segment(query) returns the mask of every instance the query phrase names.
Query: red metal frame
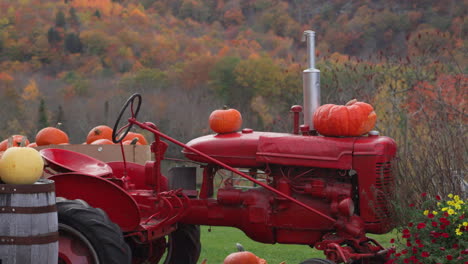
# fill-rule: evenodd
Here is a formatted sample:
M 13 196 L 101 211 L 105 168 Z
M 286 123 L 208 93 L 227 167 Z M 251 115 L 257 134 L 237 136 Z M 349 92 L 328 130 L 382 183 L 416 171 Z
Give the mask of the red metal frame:
M 386 251 L 381 245 L 365 236 L 365 232 L 386 233 L 392 226 L 388 215 L 382 215 L 372 209 L 375 205 L 370 203 L 379 201 L 390 192 L 392 179 L 390 166 L 397 147 L 390 138 L 374 136 L 354 138 L 330 138 L 315 136 L 247 131 L 222 135 L 209 135 L 184 144 L 162 133 L 151 123 L 140 123 L 133 117 L 127 121 L 155 134 L 155 140 L 150 147 L 155 156 L 155 161 L 150 161 L 144 166 L 127 162 L 113 162 L 108 164 L 113 174 L 84 175 L 80 166 L 73 167 L 80 172 L 60 173 L 52 177 L 57 183 L 57 195 L 72 199 L 85 199 L 90 205 L 104 209 L 113 221 L 120 225 L 127 237 L 134 236 L 141 244 L 155 241 L 175 230 L 178 222 L 193 224 L 238 227 L 254 240 L 266 243 L 307 244 L 323 250 L 328 259 L 338 262 L 347 262 L 355 259 L 381 257 Z M 160 167 L 167 145 L 160 137 L 184 148 L 183 152 L 191 159 L 204 163 L 203 179 L 200 191 L 195 193 L 195 197 L 188 197 L 187 193 L 194 194 L 189 190 L 167 190 L 167 180 L 160 172 Z M 213 182 L 217 171 L 222 168 L 227 169 L 256 184 L 258 188 L 243 190 L 234 187 L 228 183 L 218 189 L 215 200 Z M 234 167 L 247 167 L 266 170 L 272 181 L 266 184 Z M 60 160 L 59 155 L 45 157 L 54 168 L 61 172 L 60 165 L 68 161 Z M 388 204 L 376 204 L 383 211 L 388 210 Z M 95 163 L 85 158 L 80 164 L 86 168 L 86 162 Z M 232 146 L 238 146 L 235 150 L 237 155 L 233 154 Z M 356 215 L 352 210 L 356 206 Z

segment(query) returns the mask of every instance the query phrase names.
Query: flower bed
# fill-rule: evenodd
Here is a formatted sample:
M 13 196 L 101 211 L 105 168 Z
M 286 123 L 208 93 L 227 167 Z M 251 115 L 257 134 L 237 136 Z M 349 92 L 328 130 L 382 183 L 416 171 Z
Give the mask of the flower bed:
M 424 200 L 420 206 L 409 204 L 408 217 L 409 223 L 401 229 L 401 236 L 398 240 L 393 239 L 389 242 L 395 243 L 395 249 L 390 252 L 390 260 L 386 263 L 422 263 L 426 264 L 439 263 L 461 263 L 468 264 L 468 200 L 463 200 L 457 195 L 449 194 L 447 199 L 443 199 L 439 196 L 429 197 L 424 192 L 422 195 Z

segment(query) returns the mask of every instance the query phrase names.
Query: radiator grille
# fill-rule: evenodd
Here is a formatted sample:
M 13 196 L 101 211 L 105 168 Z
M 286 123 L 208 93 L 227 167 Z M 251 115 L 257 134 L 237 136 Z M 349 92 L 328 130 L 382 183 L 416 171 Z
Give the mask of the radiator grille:
M 375 192 L 376 196 L 375 205 L 375 214 L 377 219 L 381 220 L 388 219 L 391 213 L 390 206 L 390 199 L 393 193 L 394 186 L 394 182 L 392 174 L 392 167 L 391 162 L 383 162 L 381 163 L 376 163 L 376 171 Z

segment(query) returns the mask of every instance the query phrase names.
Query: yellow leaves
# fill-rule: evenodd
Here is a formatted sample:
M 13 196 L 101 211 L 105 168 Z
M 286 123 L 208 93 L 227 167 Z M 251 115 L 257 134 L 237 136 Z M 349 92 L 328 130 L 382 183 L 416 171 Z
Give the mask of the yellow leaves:
M 252 110 L 256 112 L 260 117 L 262 121 L 264 126 L 269 126 L 273 124 L 274 118 L 271 113 L 268 102 L 266 102 L 262 96 L 257 96 L 253 98 L 251 102 L 251 106 Z
M 30 80 L 27 86 L 24 87 L 21 97 L 25 100 L 28 101 L 32 101 L 37 99 L 40 94 L 39 90 L 35 81 L 36 80 Z
M 130 19 L 135 23 L 139 23 L 144 24 L 148 22 L 148 19 L 145 13 L 144 13 L 140 10 L 137 7 L 130 12 Z

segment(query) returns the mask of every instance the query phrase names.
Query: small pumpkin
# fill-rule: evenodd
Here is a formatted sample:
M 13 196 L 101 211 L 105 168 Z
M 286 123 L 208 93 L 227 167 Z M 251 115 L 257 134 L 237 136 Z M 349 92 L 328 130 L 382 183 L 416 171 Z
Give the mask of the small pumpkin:
M 128 141 L 128 140 L 132 141 L 134 138 L 138 138 L 138 143 L 141 143 L 138 145 L 147 145 L 148 143 L 146 139 L 142 134 L 133 132 L 130 131 L 125 137 L 123 140 L 124 141 Z
M 35 141 L 38 146 L 51 145 L 58 145 L 64 143 L 69 143 L 69 138 L 67 134 L 63 131 L 58 128 L 52 127 L 48 127 L 41 129 L 36 135 L 36 141 Z
M 377 117 L 372 106 L 366 103 L 357 101 L 355 98 L 344 105 L 326 104 L 319 107 L 314 113 L 313 120 L 314 127 L 317 131 L 319 133 L 326 136 L 360 136 L 370 131 L 374 127 Z
M 108 126 L 104 125 L 98 125 L 90 130 L 87 136 L 86 143 L 89 144 L 96 140 L 101 139 L 105 139 L 112 140 L 112 133 L 113 129 Z
M 263 259 L 257 256 L 253 253 L 248 251 L 242 251 L 240 252 L 235 252 L 228 255 L 224 260 L 223 264 L 267 264 L 267 262 Z
M 114 144 L 111 140 L 107 139 L 98 139 L 90 143 L 90 145 L 112 145 Z
M 122 141 L 122 144 L 125 145 L 142 145 L 138 140 L 138 138 L 134 138 L 133 140 L 128 140 Z
M 12 143 L 13 145 L 9 147 L 17 147 L 21 146 L 22 141 L 24 140 L 24 146 L 26 146 L 30 143 L 26 136 L 20 135 L 13 135 L 9 138 L 12 138 Z M 0 142 L 0 151 L 5 151 L 8 147 L 8 139 L 6 139 Z
M 209 123 L 210 127 L 214 132 L 219 133 L 229 133 L 237 131 L 241 128 L 242 124 L 242 117 L 239 111 L 235 109 L 229 109 L 225 106 L 223 109 L 219 109 L 212 112 L 209 117 Z

